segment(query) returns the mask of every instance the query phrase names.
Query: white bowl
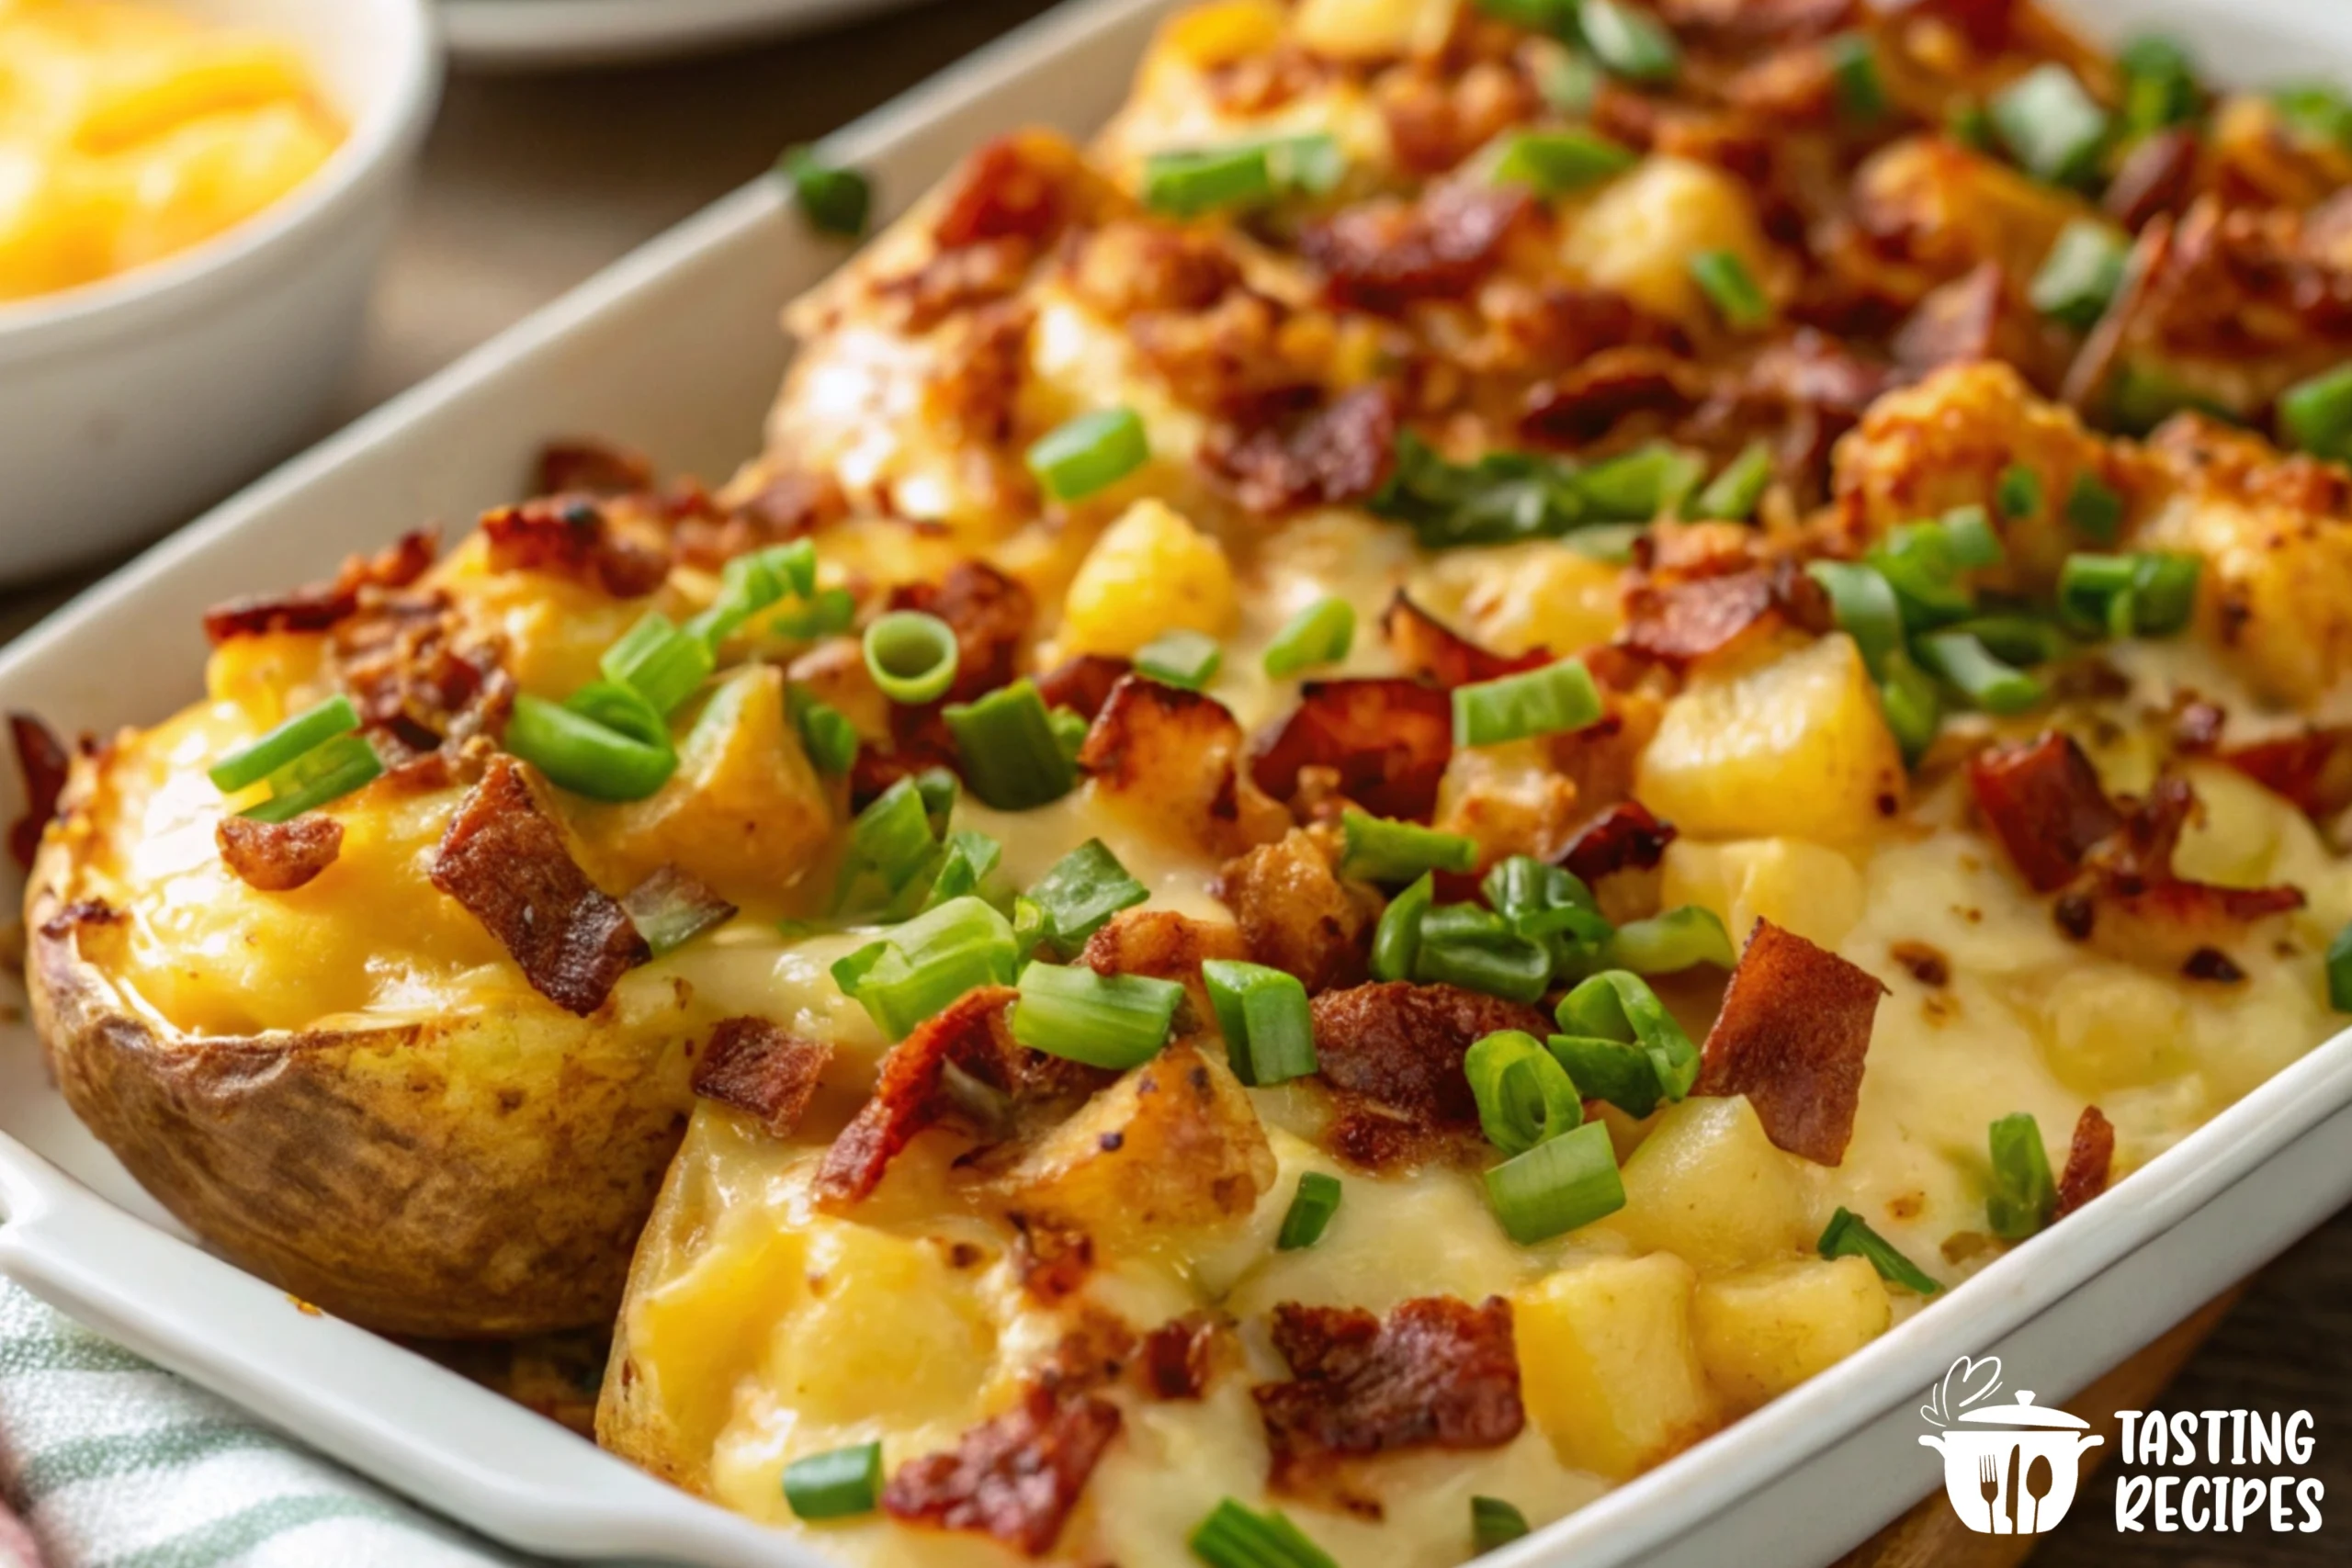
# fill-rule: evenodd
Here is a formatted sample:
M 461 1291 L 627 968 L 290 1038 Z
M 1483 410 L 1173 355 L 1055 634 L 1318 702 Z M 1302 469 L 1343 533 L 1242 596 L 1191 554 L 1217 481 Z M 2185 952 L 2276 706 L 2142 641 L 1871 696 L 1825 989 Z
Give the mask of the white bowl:
M 206 23 L 254 27 L 294 42 L 350 129 L 347 140 L 311 180 L 271 209 L 202 244 L 155 264 L 75 289 L 0 305 L 0 581 L 19 581 L 115 553 L 179 523 L 318 434 L 318 420 L 356 344 L 373 281 L 440 84 L 439 45 L 426 0 L 161 0 Z

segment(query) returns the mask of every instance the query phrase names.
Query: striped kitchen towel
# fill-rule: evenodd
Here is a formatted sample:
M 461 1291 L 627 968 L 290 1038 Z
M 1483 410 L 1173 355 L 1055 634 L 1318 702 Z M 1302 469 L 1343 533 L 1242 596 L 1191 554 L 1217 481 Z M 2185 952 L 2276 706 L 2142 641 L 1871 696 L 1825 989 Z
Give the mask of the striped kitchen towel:
M 0 1498 L 29 1526 L 43 1568 L 490 1568 L 520 1561 L 415 1509 L 176 1377 L 153 1367 L 57 1314 L 4 1279 L 0 1280 Z M 0 1568 L 13 1568 L 6 1513 L 0 1509 Z

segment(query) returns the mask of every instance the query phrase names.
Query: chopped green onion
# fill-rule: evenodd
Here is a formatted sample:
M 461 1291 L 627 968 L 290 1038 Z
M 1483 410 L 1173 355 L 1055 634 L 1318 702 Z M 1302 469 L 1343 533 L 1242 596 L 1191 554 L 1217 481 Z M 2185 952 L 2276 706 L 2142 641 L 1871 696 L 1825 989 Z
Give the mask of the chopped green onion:
M 2022 668 L 2051 662 L 2071 651 L 2072 642 L 2057 626 L 2035 615 L 2013 613 L 1973 617 L 1948 629 L 1975 637 L 1996 659 Z
M 1606 940 L 1612 931 L 1587 885 L 1571 872 L 1525 855 L 1514 855 L 1496 863 L 1482 881 L 1481 892 L 1516 934 L 1536 940 L 1567 936 L 1580 942 L 1596 943 Z
M 1067 761 L 1074 766 L 1091 727 L 1083 716 L 1068 706 L 1057 705 L 1048 710 L 1049 726 L 1059 748 Z
M 1082 964 L 1065 966 L 1033 961 L 1021 972 L 1018 999 L 1011 1011 L 1010 1029 L 1015 1040 L 1031 1049 L 1103 1068 L 1123 1070 L 1141 1065 L 1158 1054 L 1166 1042 L 1184 992 L 1182 983 L 1133 975 L 1102 975 Z
M 1908 765 L 1917 763 L 1935 741 L 1941 721 L 1941 696 L 1936 682 L 1900 649 L 1889 654 L 1879 689 L 1883 715 Z
M 1773 459 L 1770 444 L 1758 440 L 1746 446 L 1698 495 L 1690 511 L 1694 518 L 1746 522 L 1751 518 L 1773 479 Z
M 628 891 L 620 903 L 655 958 L 674 951 L 700 935 L 725 924 L 739 912 L 737 907 L 720 898 L 707 886 L 673 864 L 664 864 Z
M 1602 717 L 1604 707 L 1589 671 L 1579 659 L 1565 659 L 1522 672 L 1455 687 L 1451 696 L 1455 747 L 1485 746 L 1586 728 Z
M 1978 637 L 1965 632 L 1949 631 L 1924 636 L 1913 647 L 1919 663 L 1960 690 L 1976 708 L 2001 716 L 2027 712 L 2042 702 L 2046 694 L 2041 681 L 1996 659 Z
M 1521 131 L 1507 138 L 1492 167 L 1491 176 L 1496 182 L 1526 185 L 1547 197 L 1581 190 L 1619 175 L 1637 164 L 1639 156 L 1624 145 L 1591 130 L 1574 129 L 1563 130 Z
M 954 899 L 973 895 L 995 869 L 1001 858 L 1001 845 L 993 838 L 982 832 L 966 829 L 950 832 L 919 912 L 926 912 Z
M 1018 964 L 1024 966 L 1050 938 L 1049 925 L 1043 912 L 1035 902 L 1024 896 L 1016 896 L 1012 904 L 1012 924 Z
M 865 231 L 870 211 L 872 197 L 869 180 L 856 170 L 824 164 L 811 148 L 800 146 L 788 149 L 779 159 L 777 169 L 792 184 L 798 209 L 810 227 L 823 233 L 854 239 Z
M 1615 968 L 1584 979 L 1562 999 L 1555 1013 L 1565 1036 L 1638 1045 L 1651 1061 L 1662 1097 L 1678 1102 L 1688 1095 L 1697 1077 L 1700 1064 L 1698 1049 L 1645 982 L 1629 972 Z
M 662 718 L 633 689 L 601 681 L 582 688 L 560 706 L 523 693 L 515 696 L 504 735 L 505 750 L 536 766 L 554 784 L 591 798 L 612 801 L 637 800 L 653 795 L 673 773 L 677 758 Z
M 345 733 L 307 751 L 268 775 L 270 797 L 239 813 L 251 820 L 271 823 L 287 821 L 356 791 L 384 772 L 380 758 L 364 735 Z
M 2287 389 L 2278 400 L 2278 427 L 2282 443 L 2314 455 L 2338 461 L 2352 461 L 2352 363 L 2303 380 Z
M 2117 53 L 2117 62 L 2124 79 L 2124 126 L 2127 135 L 2138 137 L 2186 121 L 2196 114 L 2199 96 L 2192 62 L 2182 43 L 2166 35 L 2143 35 L 2126 43 Z
M 830 971 L 842 992 L 860 1003 L 888 1039 L 899 1040 L 974 988 L 1012 981 L 1016 948 L 1012 926 L 997 909 L 977 896 L 953 898 L 889 930 L 888 934 L 835 963 Z
M 1147 902 L 1149 894 L 1100 839 L 1091 839 L 1058 860 L 1026 894 L 1045 917 L 1050 938 L 1065 951 L 1074 952 L 1121 910 Z
M 2098 543 L 2111 543 L 2120 533 L 2125 509 L 2123 498 L 2097 475 L 2087 471 L 2077 477 L 2064 504 L 2064 516 L 2068 525 L 2081 536 Z
M 1724 248 L 1700 251 L 1690 257 L 1688 266 L 1690 275 L 1727 325 L 1736 330 L 1750 331 L 1766 325 L 1771 319 L 1772 306 L 1739 254 Z
M 1237 1077 L 1247 1086 L 1269 1086 L 1314 1074 L 1319 1067 L 1312 1035 L 1311 1014 L 1305 987 L 1296 977 L 1283 970 L 1238 961 L 1205 960 L 1201 967 L 1204 983 L 1227 1046 L 1228 1059 Z
M 944 695 L 957 676 L 960 645 L 954 628 L 937 616 L 916 610 L 899 610 L 879 616 L 866 627 L 863 640 L 864 661 L 877 688 L 894 704 L 913 707 L 928 704 Z
M 2030 284 L 2029 300 L 2041 313 L 2078 332 L 2087 332 L 2105 312 L 2123 281 L 2130 254 L 2129 243 L 2109 224 L 2093 219 L 2075 219 L 2061 231 Z
M 2015 1241 L 2033 1235 L 2048 1224 L 2055 1209 L 2057 1192 L 2037 1121 L 2030 1113 L 2016 1112 L 1992 1122 L 1989 1129 L 1991 1179 L 1986 1206 L 1988 1225 L 1994 1235 Z
M 1476 10 L 1498 19 L 1565 39 L 1572 39 L 1577 35 L 1578 0 L 1475 0 Z
M 1937 523 L 1917 523 L 1892 528 L 1882 544 L 1866 557 L 1867 563 L 1883 577 L 1895 592 L 1907 626 L 1928 626 L 1966 617 L 1974 609 L 1972 594 L 1957 579 L 1959 569 L 1944 529 Z
M 1135 654 L 1134 666 L 1137 671 L 1168 684 L 1196 691 L 1205 688 L 1214 679 L 1221 665 L 1222 652 L 1217 641 L 1197 631 L 1180 629 L 1170 631 L 1146 644 Z
M 1853 639 L 1871 672 L 1881 673 L 1889 656 L 1902 648 L 1903 618 L 1900 604 L 1885 577 L 1872 567 L 1854 562 L 1821 560 L 1809 563 L 1806 572 L 1828 595 L 1836 625 Z
M 1476 863 L 1477 845 L 1466 836 L 1441 832 L 1417 824 L 1377 818 L 1351 807 L 1343 810 L 1341 820 L 1343 850 L 1340 867 L 1340 874 L 1375 883 L 1408 882 L 1430 870 L 1468 873 Z
M 967 705 L 949 705 L 942 714 L 956 740 L 967 784 L 984 803 L 1000 810 L 1026 810 L 1067 795 L 1077 781 L 1074 764 L 1062 747 L 1052 719 L 1033 681 L 1023 677 Z
M 1727 970 L 1736 965 L 1736 954 L 1722 921 L 1712 910 L 1697 905 L 1688 905 L 1616 928 L 1606 949 L 1608 964 L 1645 976 L 1678 972 L 1708 963 Z
M 1566 547 L 1589 558 L 1617 565 L 1628 564 L 1632 559 L 1635 545 L 1648 534 L 1647 525 L 1632 524 L 1605 524 L 1585 527 L 1569 535 L 1565 541 Z
M 1679 67 L 1680 52 L 1673 34 L 1655 17 L 1618 0 L 1584 0 L 1578 11 L 1578 22 L 1584 40 L 1601 65 L 1612 74 L 1635 82 L 1657 83 L 1672 79 Z
M 714 671 L 715 658 L 705 640 L 683 632 L 660 612 L 649 612 L 603 654 L 598 667 L 606 679 L 636 689 L 658 713 L 668 715 L 702 685 Z
M 2104 417 L 2109 426 L 2124 433 L 2142 435 L 2175 414 L 2192 410 L 2229 423 L 2244 423 L 2243 416 L 2219 398 L 2159 367 L 2127 357 L 2116 368 L 2104 396 Z
M 2352 924 L 2348 924 L 2335 937 L 2325 953 L 2325 971 L 2330 1007 L 2338 1013 L 2352 1013 Z
M 1984 507 L 1967 504 L 1949 511 L 1939 521 L 1951 562 L 1960 570 L 1976 570 L 1998 566 L 2006 560 L 2006 553 L 1999 534 L 1994 529 Z
M 1119 407 L 1089 413 L 1069 421 L 1033 444 L 1026 452 L 1026 465 L 1050 497 L 1062 502 L 1077 501 L 1103 491 L 1143 466 L 1150 457 L 1148 439 L 1139 415 L 1130 408 Z
M 1847 32 L 1829 39 L 1825 45 L 1832 82 L 1841 111 L 1851 118 L 1865 122 L 1876 121 L 1887 112 L 1889 104 L 1871 40 L 1865 33 Z
M 1310 1247 L 1321 1239 L 1340 1202 L 1343 1189 L 1339 1179 L 1324 1172 L 1303 1172 L 1281 1225 L 1276 1243 L 1277 1251 L 1299 1250 Z
M 935 835 L 944 832 L 959 797 L 960 787 L 956 774 L 944 766 L 933 766 L 912 775 L 912 784 L 920 798 Z
M 1826 1259 L 1855 1255 L 1868 1259 L 1883 1279 L 1926 1296 L 1939 1292 L 1942 1287 L 1881 1236 L 1857 1215 L 1842 1206 L 1838 1209 L 1817 1243 L 1817 1251 Z
M 1475 1097 L 1482 1130 L 1489 1142 L 1508 1156 L 1521 1154 L 1580 1125 L 1583 1120 L 1580 1097 L 1566 1068 L 1532 1035 L 1513 1029 L 1488 1033 L 1471 1045 L 1463 1063 Z
M 810 762 L 821 773 L 837 776 L 847 772 L 854 762 L 861 740 L 852 722 L 842 712 L 810 694 L 804 686 L 791 685 L 786 688 L 787 713 L 794 722 Z
M 846 588 L 826 588 L 808 597 L 803 604 L 776 610 L 764 621 L 763 630 L 766 636 L 787 641 L 812 641 L 848 631 L 855 617 L 856 599 Z M 695 622 L 690 621 L 685 630 L 695 632 Z
M 1963 97 L 1954 102 L 1947 114 L 1944 129 L 1946 135 L 1959 145 L 1979 152 L 1991 151 L 1994 139 L 1994 130 L 1991 118 L 1983 104 L 1972 98 Z
M 1704 477 L 1704 460 L 1699 455 L 1659 441 L 1604 461 L 1577 474 L 1574 483 L 1585 502 L 1587 513 L 1595 520 L 1645 523 L 1678 510 Z
M 1474 1549 L 1476 1553 L 1484 1554 L 1529 1534 L 1532 1529 L 1521 1510 L 1507 1501 L 1484 1495 L 1474 1495 L 1471 1500 Z
M 789 1463 L 782 1473 L 782 1489 L 794 1516 L 806 1520 L 823 1520 L 868 1514 L 877 1506 L 883 1483 L 882 1444 L 876 1441 L 808 1456 Z
M 1421 547 L 1431 550 L 1566 536 L 1589 520 L 1583 475 L 1573 462 L 1514 451 L 1489 452 L 1470 464 L 1450 464 L 1408 429 L 1396 434 L 1392 477 L 1367 504 L 1374 514 L 1411 525 Z M 1639 518 L 1644 522 L 1656 515 L 1655 505 Z
M 1521 1245 L 1532 1245 L 1585 1225 L 1625 1206 L 1625 1194 L 1607 1125 L 1593 1121 L 1541 1144 L 1487 1171 L 1486 1181 L 1491 1204 L 1507 1235 Z
M 2066 66 L 2052 62 L 2039 66 L 1996 95 L 1988 107 L 1992 128 L 2019 165 L 2039 178 L 2054 185 L 2075 186 L 2094 171 L 2109 130 L 2109 117 Z
M 1278 678 L 1293 676 L 1307 669 L 1343 660 L 1351 648 L 1355 627 L 1355 612 L 1346 598 L 1328 595 L 1299 612 L 1278 632 L 1264 652 L 1263 666 L 1266 674 Z
M 1420 922 L 1433 903 L 1433 875 L 1426 873 L 1390 899 L 1376 924 L 1369 965 L 1374 979 L 1385 981 L 1411 979 L 1419 954 Z
M 2352 99 L 2330 85 L 2301 85 L 2275 89 L 2270 95 L 2272 103 L 2287 124 L 2304 136 L 2352 149 Z
M 861 811 L 852 824 L 851 851 L 858 863 L 874 871 L 892 893 L 906 886 L 928 864 L 938 840 L 931 818 L 915 781 L 910 776 L 897 780 Z
M 1548 1037 L 1545 1047 L 1560 1061 L 1584 1098 L 1603 1100 L 1637 1119 L 1649 1117 L 1664 1096 L 1652 1058 L 1637 1045 L 1588 1036 L 1556 1035 Z
M 1516 933 L 1502 916 L 1466 903 L 1433 908 L 1421 919 L 1412 978 L 1425 984 L 1447 984 L 1517 1001 L 1533 1003 L 1549 988 L 1555 961 L 1548 944 Z
M 1338 1568 L 1335 1561 L 1279 1510 L 1270 1509 L 1261 1515 L 1228 1498 L 1220 1502 L 1193 1531 L 1187 1542 L 1193 1553 L 1213 1568 Z
M 1564 46 L 1545 51 L 1536 60 L 1533 72 L 1537 91 L 1547 106 L 1566 117 L 1578 119 L 1589 114 L 1601 85 L 1601 72 L 1590 56 L 1577 49 Z
M 232 751 L 211 765 L 207 775 L 221 793 L 234 793 L 259 782 L 282 767 L 335 738 L 358 729 L 359 715 L 346 695 L 337 694 L 286 719 L 247 745 Z
M 1142 197 L 1145 205 L 1154 211 L 1185 219 L 1216 209 L 1254 207 L 1272 199 L 1275 188 L 1270 163 L 1263 146 L 1247 145 L 1214 151 L 1178 151 L 1151 153 L 1145 161 Z
M 2076 551 L 2062 563 L 2057 592 L 2058 611 L 2065 625 L 2087 634 L 2120 637 L 2168 636 L 2184 628 L 2192 615 L 2201 562 L 2195 555 L 2162 553 L 2100 554 Z
M 2013 464 L 2004 469 L 1997 482 L 1995 500 L 2001 515 L 2011 521 L 2024 520 L 2039 513 L 2042 505 L 2044 493 L 2041 479 L 2036 470 L 2020 464 Z
M 775 605 L 789 590 L 807 599 L 814 592 L 815 559 L 813 545 L 804 539 L 793 545 L 771 547 L 734 558 L 722 568 L 719 588 L 710 607 L 689 620 L 684 630 L 715 649 L 753 615 Z

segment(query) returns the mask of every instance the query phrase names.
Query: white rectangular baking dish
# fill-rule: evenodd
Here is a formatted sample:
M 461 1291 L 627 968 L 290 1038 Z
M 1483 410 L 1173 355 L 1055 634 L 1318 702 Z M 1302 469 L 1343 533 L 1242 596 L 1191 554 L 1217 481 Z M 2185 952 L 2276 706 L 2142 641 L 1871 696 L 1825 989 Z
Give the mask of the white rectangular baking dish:
M 840 258 L 789 220 L 775 187 L 741 191 L 270 478 L 85 595 L 0 658 L 0 710 L 30 710 L 77 730 L 153 719 L 197 694 L 202 608 L 260 583 L 299 581 L 428 517 L 457 524 L 516 492 L 538 442 L 554 434 L 600 432 L 715 476 L 749 452 L 785 359 L 776 309 Z M 1832 1558 L 1938 1487 L 1938 1461 L 1915 1442 L 1918 1397 L 1957 1356 L 1998 1353 L 2015 1380 L 2056 1404 L 2352 1199 L 2352 1032 L 2317 1049 L 2061 1228 L 2019 1247 L 1903 1326 L 1798 1392 L 1495 1559 L 1495 1568 L 1548 1564 L 1809 1568 Z M 385 1483 L 503 1541 L 553 1557 L 655 1558 L 721 1568 L 820 1567 L 808 1552 L 646 1478 L 575 1437 L 383 1340 L 314 1314 L 195 1247 L 77 1124 L 47 1082 L 34 1033 L 20 1021 L 0 1030 L 0 1269 L 62 1309 Z M 902 204 L 986 136 L 1024 122 L 1087 131 L 1114 107 L 1153 23 L 1172 0 L 1087 0 L 1052 14 L 833 139 L 833 152 L 877 175 L 887 208 Z M 2188 37 L 2224 80 L 2352 79 L 2352 14 L 2293 0 L 2075 0 L 2083 20 L 2104 36 L 2158 22 Z

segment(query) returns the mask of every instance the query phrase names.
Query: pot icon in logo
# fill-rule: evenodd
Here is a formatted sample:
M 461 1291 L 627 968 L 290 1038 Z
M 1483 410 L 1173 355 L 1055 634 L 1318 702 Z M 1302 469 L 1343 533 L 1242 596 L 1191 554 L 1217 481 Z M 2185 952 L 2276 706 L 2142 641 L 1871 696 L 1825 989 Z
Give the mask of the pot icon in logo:
M 2076 1494 L 2080 1452 L 2103 1442 L 2103 1438 L 2087 1432 L 2087 1423 L 2064 1411 L 2033 1405 L 2034 1393 L 2020 1390 L 2014 1404 L 1969 1409 L 1956 1416 L 1969 1429 L 1922 1435 L 1918 1441 L 1944 1455 L 1946 1493 L 1963 1524 L 1973 1532 L 1994 1534 L 2037 1534 L 2054 1528 L 2064 1517 Z

